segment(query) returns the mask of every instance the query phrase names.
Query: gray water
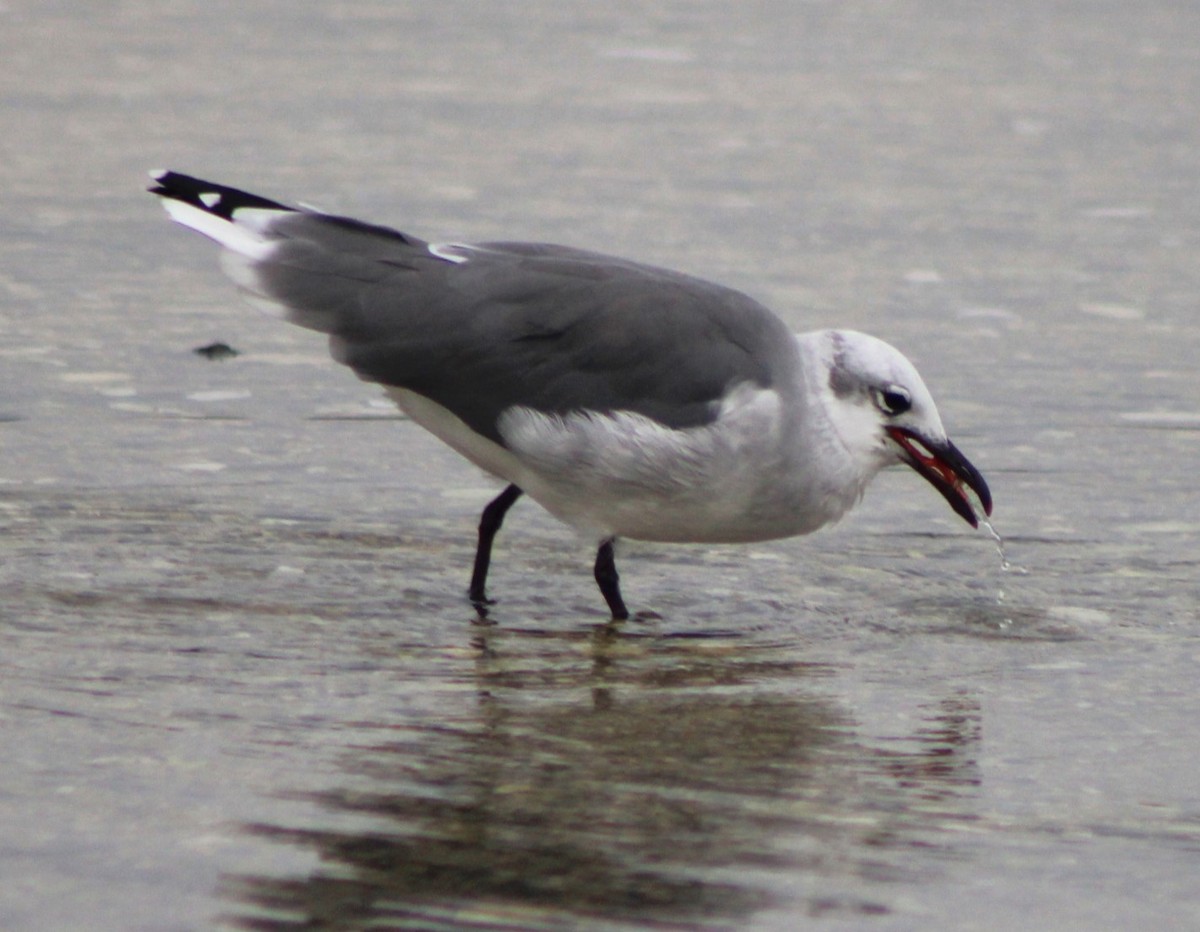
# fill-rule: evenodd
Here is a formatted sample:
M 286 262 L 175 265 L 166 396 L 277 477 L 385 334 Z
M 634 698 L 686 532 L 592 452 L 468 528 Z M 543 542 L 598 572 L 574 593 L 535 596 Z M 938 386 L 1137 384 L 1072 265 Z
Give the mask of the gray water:
M 1166 1 L 944 4 L 930 0 L 449 3 L 9 0 L 0 7 L 0 923 L 4 929 L 680 928 L 1053 929 L 1200 928 L 1200 709 L 1197 703 L 1200 415 L 1200 6 Z M 920 366 L 954 438 L 990 480 L 1010 568 L 911 471 L 884 475 L 841 526 L 806 539 L 732 548 L 629 546 L 619 555 L 627 600 L 661 618 L 608 625 L 590 575 L 590 547 L 525 501 L 514 509 L 497 548 L 488 625 L 464 601 L 475 518 L 496 487 L 382 402 L 378 391 L 330 362 L 320 338 L 255 314 L 220 275 L 210 243 L 169 224 L 144 188 L 146 170 L 167 166 L 439 237 L 566 241 L 682 269 L 750 290 L 801 329 L 838 324 L 870 331 L 902 347 Z M 217 363 L 192 352 L 219 339 L 241 354 Z

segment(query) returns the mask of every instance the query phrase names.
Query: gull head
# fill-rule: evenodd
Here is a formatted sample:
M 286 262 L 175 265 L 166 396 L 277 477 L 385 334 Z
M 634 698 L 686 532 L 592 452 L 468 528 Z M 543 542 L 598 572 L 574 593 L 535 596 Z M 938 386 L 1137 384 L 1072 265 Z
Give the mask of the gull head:
M 941 493 L 954 511 L 976 528 L 980 519 L 973 496 L 984 515 L 991 515 L 992 499 L 985 479 L 948 438 L 934 402 L 917 369 L 902 353 L 883 341 L 856 331 L 828 330 L 802 337 L 813 342 L 823 365 L 817 367 L 817 377 L 826 381 L 817 387 L 824 399 L 830 426 L 863 475 L 868 478 L 887 466 L 902 464 L 910 466 Z

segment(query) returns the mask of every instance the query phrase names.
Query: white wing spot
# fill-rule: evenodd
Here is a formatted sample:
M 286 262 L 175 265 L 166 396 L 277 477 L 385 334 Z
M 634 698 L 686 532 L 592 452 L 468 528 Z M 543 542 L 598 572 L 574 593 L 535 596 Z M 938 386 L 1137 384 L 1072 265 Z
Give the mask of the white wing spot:
M 199 199 L 204 206 L 209 209 L 214 209 L 220 203 L 222 198 L 221 194 L 214 192 L 206 192 L 199 195 Z
M 460 264 L 468 262 L 468 256 L 462 253 L 471 249 L 469 245 L 453 243 L 430 243 L 427 248 L 429 253 L 435 257 L 451 263 Z

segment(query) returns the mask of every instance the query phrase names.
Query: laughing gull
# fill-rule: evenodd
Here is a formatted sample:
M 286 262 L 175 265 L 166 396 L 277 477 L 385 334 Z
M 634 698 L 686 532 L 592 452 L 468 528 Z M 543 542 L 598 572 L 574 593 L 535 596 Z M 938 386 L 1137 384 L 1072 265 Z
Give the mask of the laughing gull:
M 365 380 L 380 383 L 404 413 L 479 467 L 510 484 L 483 510 L 468 597 L 483 614 L 492 543 L 508 510 L 523 493 L 598 543 L 594 576 L 615 620 L 628 618 L 614 561 L 614 541 L 621 537 L 660 542 L 749 542 L 806 534 L 838 519 L 861 498 L 870 480 L 887 465 L 908 464 L 932 484 L 966 522 L 978 527 L 977 507 L 990 516 L 992 498 L 981 474 L 948 439 L 930 394 L 913 365 L 891 345 L 859 332 L 831 329 L 795 335 L 769 310 L 743 293 L 680 273 L 570 247 L 519 242 L 431 243 L 383 226 L 279 202 L 174 172 L 155 172 L 152 190 L 173 219 L 222 245 L 222 267 L 252 302 L 301 326 L 329 334 L 331 355 Z

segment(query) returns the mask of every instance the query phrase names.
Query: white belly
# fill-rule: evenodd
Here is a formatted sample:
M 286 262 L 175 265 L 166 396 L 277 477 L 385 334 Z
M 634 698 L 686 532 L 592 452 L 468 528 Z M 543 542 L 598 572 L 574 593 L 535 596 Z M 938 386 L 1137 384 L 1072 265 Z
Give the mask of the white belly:
M 779 399 L 775 392 L 747 387 L 737 390 L 726 402 L 716 423 L 703 427 L 675 430 L 633 413 L 550 415 L 515 407 L 503 413 L 498 426 L 507 448 L 482 437 L 444 407 L 405 389 L 388 388 L 389 396 L 414 420 L 485 471 L 515 484 L 559 519 L 596 538 L 616 536 L 662 542 L 737 542 L 769 539 L 807 533 L 839 517 L 856 499 L 809 494 L 801 476 L 792 476 L 781 425 Z

